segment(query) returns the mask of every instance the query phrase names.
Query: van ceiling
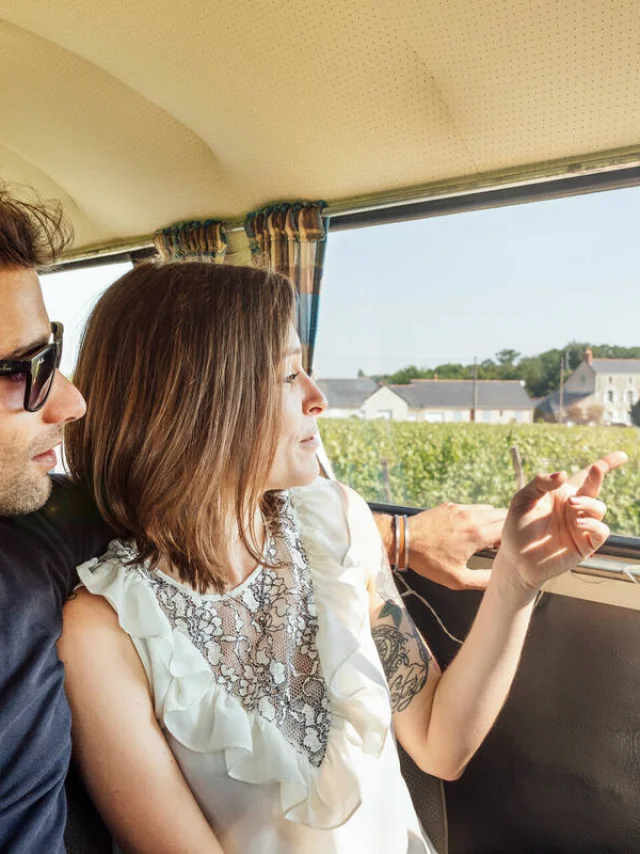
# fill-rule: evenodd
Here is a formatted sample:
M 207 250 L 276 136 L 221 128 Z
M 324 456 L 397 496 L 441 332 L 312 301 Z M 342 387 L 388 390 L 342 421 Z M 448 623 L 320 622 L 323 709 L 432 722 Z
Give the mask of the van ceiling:
M 541 163 L 581 161 L 603 154 L 640 151 L 640 19 L 637 0 L 232 0 L 192 0 L 184 5 L 168 0 L 0 0 L 0 176 L 7 182 L 33 186 L 43 195 L 61 199 L 76 231 L 76 250 L 130 241 L 176 221 L 210 216 L 235 221 L 252 209 L 277 199 L 324 199 L 330 204 L 405 188 L 436 186 L 455 179 L 517 172 Z

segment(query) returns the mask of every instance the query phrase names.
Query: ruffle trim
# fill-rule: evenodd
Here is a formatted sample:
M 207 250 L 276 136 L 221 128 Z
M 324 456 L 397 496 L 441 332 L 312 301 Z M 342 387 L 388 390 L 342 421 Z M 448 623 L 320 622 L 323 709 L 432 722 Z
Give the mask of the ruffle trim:
M 113 541 L 104 557 L 89 561 L 77 569 L 81 580 L 90 592 L 104 596 L 116 611 L 121 627 L 130 635 L 144 663 L 154 691 L 156 717 L 178 742 L 194 752 L 209 754 L 223 751 L 229 776 L 243 782 L 257 784 L 279 783 L 282 812 L 287 819 L 319 829 L 332 829 L 345 823 L 361 804 L 361 780 L 366 778 L 368 761 L 382 752 L 392 720 L 385 678 L 379 666 L 368 623 L 368 599 L 361 569 L 345 537 L 345 512 L 336 486 L 328 481 L 317 481 L 312 486 L 291 490 L 292 503 L 311 570 L 319 624 L 317 646 L 329 696 L 332 724 L 323 761 L 317 769 L 283 737 L 277 727 L 255 712 L 249 712 L 217 682 L 207 662 L 184 634 L 173 630 L 143 576 L 123 563 L 131 556 L 118 541 Z

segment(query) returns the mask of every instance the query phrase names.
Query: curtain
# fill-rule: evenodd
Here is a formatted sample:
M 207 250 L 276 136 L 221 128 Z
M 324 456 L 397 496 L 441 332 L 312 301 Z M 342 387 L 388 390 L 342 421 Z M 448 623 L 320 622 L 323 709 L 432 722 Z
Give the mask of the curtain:
M 258 266 L 268 267 L 291 278 L 296 287 L 298 295 L 298 330 L 302 344 L 303 366 L 307 372 L 311 373 L 316 338 L 320 291 L 328 225 L 328 219 L 321 215 L 325 202 L 284 204 L 267 207 L 249 214 L 245 222 L 245 230 L 249 240 L 253 263 Z
M 153 239 L 154 245 L 164 261 L 172 260 L 189 259 L 201 261 L 212 261 L 220 264 L 224 262 L 227 246 L 227 239 L 223 224 L 218 220 L 210 220 L 179 223 L 157 232 Z

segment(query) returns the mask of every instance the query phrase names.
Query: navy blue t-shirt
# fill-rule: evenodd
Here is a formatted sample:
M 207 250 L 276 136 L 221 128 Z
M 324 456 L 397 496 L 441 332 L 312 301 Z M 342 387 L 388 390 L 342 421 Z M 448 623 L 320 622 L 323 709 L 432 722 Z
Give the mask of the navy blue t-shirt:
M 51 498 L 43 510 L 25 516 L 0 519 L 0 853 L 5 854 L 65 854 L 63 840 L 66 817 L 64 783 L 70 759 L 70 712 L 63 690 L 63 667 L 57 656 L 56 644 L 61 632 L 63 604 L 77 581 L 75 567 L 89 558 L 103 553 L 112 534 L 86 499 L 63 478 L 55 477 Z

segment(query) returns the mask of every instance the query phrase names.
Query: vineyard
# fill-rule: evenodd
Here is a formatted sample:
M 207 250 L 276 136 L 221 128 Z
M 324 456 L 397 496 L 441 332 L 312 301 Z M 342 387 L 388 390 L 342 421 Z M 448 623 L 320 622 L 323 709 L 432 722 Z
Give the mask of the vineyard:
M 321 419 L 320 426 L 324 446 L 337 478 L 352 486 L 367 500 L 427 507 L 447 501 L 463 503 L 487 503 L 506 507 L 515 488 L 515 478 L 510 449 L 518 446 L 527 479 L 537 471 L 567 470 L 571 474 L 609 451 L 620 449 L 628 454 L 630 462 L 607 478 L 602 497 L 609 507 L 607 521 L 614 533 L 640 536 L 640 428 L 598 428 L 541 424 L 525 425 L 439 424 L 431 423 Z

